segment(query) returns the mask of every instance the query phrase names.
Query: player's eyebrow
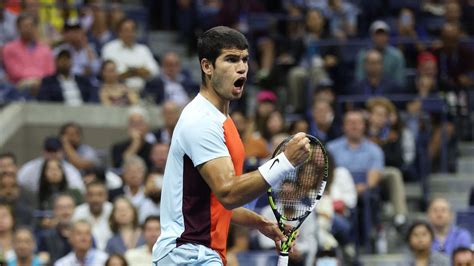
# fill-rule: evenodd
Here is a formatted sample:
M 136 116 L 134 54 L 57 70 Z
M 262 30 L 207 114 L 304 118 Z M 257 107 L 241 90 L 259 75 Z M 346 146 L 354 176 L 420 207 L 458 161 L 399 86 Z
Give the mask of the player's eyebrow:
M 235 59 L 237 60 L 241 58 L 245 60 L 248 60 L 249 59 L 249 55 L 247 54 L 242 54 L 244 55 L 238 54 L 228 54 L 224 56 L 224 59 Z

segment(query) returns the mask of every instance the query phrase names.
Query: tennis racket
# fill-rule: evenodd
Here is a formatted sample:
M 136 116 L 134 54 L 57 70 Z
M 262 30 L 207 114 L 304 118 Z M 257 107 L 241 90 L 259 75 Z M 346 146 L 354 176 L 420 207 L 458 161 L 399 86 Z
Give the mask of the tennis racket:
M 278 223 L 279 228 L 287 236 L 287 241 L 281 243 L 281 249 L 278 262 L 278 266 L 288 266 L 288 253 L 291 246 L 296 237 L 299 228 L 303 222 L 311 213 L 322 196 L 326 185 L 328 174 L 328 160 L 326 151 L 322 143 L 316 138 L 307 134 L 310 141 L 310 147 L 308 159 L 287 174 L 280 183 L 272 187 L 268 191 L 269 203 Z M 278 145 L 271 158 L 273 158 L 285 150 L 286 145 L 293 136 L 290 136 Z

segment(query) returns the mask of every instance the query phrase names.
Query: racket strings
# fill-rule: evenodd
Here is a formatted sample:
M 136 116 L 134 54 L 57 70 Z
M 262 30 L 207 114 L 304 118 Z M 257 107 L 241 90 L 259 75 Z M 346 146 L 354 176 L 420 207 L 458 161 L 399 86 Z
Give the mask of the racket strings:
M 324 153 L 321 147 L 316 144 L 312 144 L 310 148 L 310 154 L 308 160 L 294 170 L 288 173 L 281 183 L 275 188 L 273 188 L 273 196 L 279 213 L 284 214 L 287 219 L 295 219 L 306 214 L 306 212 L 311 210 L 318 197 L 318 190 L 324 173 L 325 161 Z

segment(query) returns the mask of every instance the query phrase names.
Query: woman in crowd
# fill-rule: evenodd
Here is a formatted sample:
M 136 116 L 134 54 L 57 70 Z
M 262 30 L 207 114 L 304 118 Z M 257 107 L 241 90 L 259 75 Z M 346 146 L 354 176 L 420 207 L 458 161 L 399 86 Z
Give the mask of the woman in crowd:
M 112 238 L 107 242 L 106 251 L 110 254 L 124 254 L 127 250 L 132 249 L 145 244 L 140 227 L 139 227 L 137 211 L 129 200 L 124 197 L 118 197 L 115 201 L 109 221 L 111 230 L 114 234 Z
M 432 228 L 427 222 L 423 221 L 416 221 L 409 228 L 406 241 L 410 250 L 410 252 L 406 260 L 403 264 L 404 265 L 416 266 L 420 265 L 433 266 L 446 266 L 450 265 L 448 258 L 440 253 L 431 249 L 434 237 L 434 233 Z
M 124 84 L 119 82 L 119 75 L 117 71 L 117 66 L 114 62 L 110 60 L 106 60 L 102 65 L 101 72 L 102 83 L 99 94 L 101 103 L 106 106 L 123 106 L 134 105 L 138 103 L 139 97 L 136 91 L 133 91 Z

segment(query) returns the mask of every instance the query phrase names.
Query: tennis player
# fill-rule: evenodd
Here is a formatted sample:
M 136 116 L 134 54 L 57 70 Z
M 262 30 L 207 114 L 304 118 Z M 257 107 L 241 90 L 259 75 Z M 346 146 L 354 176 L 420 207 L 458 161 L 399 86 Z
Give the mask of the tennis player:
M 286 239 L 276 224 L 247 209 L 239 207 L 263 194 L 270 186 L 278 183 L 286 173 L 305 160 L 309 154 L 309 141 L 302 132 L 298 134 L 288 143 L 284 153 L 265 163 L 256 171 L 243 174 L 244 148 L 236 128 L 228 113 L 230 100 L 239 99 L 242 95 L 247 76 L 249 55 L 247 40 L 242 34 L 228 27 L 219 26 L 206 31 L 198 40 L 198 52 L 202 74 L 202 83 L 199 94 L 184 108 L 174 130 L 164 176 L 160 213 L 162 232 L 153 249 L 153 265 L 226 265 L 226 242 L 230 223 L 257 229 L 275 242 L 278 248 L 281 241 Z

